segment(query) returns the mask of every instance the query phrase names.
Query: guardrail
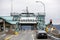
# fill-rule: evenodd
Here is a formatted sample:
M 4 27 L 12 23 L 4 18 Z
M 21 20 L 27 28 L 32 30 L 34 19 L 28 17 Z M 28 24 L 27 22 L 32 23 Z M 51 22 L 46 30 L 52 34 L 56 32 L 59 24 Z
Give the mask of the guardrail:
M 47 34 L 50 39 L 51 37 L 51 40 L 60 40 L 60 38 L 54 36 L 49 34 Z

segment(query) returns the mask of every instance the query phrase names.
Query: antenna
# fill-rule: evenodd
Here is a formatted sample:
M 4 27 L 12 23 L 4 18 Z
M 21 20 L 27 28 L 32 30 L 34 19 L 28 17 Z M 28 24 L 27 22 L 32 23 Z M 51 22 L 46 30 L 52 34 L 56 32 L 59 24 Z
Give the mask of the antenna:
M 26 7 L 26 11 L 28 14 L 28 7 Z
M 28 11 L 28 7 L 26 7 L 27 17 L 29 17 L 30 16 Z

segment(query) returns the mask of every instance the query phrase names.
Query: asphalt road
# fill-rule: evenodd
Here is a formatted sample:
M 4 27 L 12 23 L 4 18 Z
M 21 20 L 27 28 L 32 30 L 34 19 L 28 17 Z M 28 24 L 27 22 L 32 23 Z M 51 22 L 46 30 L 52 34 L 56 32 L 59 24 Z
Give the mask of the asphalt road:
M 51 40 L 49 39 L 36 39 L 35 36 L 35 32 L 30 30 L 28 31 L 23 31 L 18 35 L 11 38 L 10 40 Z

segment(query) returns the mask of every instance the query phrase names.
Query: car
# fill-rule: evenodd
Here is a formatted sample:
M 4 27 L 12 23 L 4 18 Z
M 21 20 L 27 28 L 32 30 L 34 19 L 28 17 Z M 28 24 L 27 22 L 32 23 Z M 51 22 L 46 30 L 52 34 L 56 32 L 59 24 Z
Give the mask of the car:
M 46 31 L 42 30 L 37 30 L 36 34 L 36 38 L 39 39 L 47 39 L 47 35 Z

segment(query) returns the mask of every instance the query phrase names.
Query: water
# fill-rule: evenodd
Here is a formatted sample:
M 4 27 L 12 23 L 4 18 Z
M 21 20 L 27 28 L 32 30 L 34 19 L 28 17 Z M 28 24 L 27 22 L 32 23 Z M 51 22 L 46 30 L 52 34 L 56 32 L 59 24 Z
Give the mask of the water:
M 55 27 L 59 30 L 60 30 L 60 25 L 52 25 Z

